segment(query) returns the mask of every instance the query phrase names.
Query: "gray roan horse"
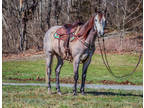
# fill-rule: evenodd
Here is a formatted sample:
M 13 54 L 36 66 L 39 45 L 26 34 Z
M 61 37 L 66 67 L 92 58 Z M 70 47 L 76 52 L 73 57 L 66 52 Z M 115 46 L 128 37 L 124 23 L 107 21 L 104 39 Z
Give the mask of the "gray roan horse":
M 81 25 L 77 36 L 77 40 L 75 41 L 69 42 L 69 48 L 71 53 L 73 64 L 74 79 L 74 83 L 73 94 L 76 95 L 77 93 L 77 88 L 78 74 L 78 70 L 80 62 L 84 63 L 83 64 L 82 71 L 82 81 L 80 91 L 83 95 L 84 94 L 84 90 L 86 74 L 88 67 L 91 61 L 92 56 L 95 50 L 95 41 L 97 36 L 100 36 L 104 34 L 105 20 L 105 13 L 103 12 L 96 12 L 96 14 L 89 19 L 85 24 Z M 64 41 L 60 41 L 54 37 L 54 33 L 55 33 L 57 29 L 61 28 L 63 26 L 52 26 L 46 33 L 44 39 L 44 51 L 46 55 L 46 70 L 48 78 L 48 93 L 51 93 L 50 74 L 51 76 L 51 66 L 53 58 L 54 54 L 55 55 L 58 61 L 55 71 L 56 73 L 56 85 L 57 93 L 61 95 L 59 80 L 60 71 L 63 64 L 65 54 Z M 59 49 L 60 47 L 60 51 Z

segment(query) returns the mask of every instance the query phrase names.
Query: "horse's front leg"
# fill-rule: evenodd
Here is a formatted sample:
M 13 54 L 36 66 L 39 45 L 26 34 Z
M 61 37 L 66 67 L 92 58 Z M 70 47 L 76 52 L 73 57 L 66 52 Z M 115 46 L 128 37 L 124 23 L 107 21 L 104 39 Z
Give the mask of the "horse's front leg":
M 63 65 L 63 61 L 60 56 L 57 56 L 57 58 L 58 62 L 55 70 L 56 76 L 56 86 L 57 92 L 60 96 L 61 94 L 59 82 L 59 76 L 61 68 Z
M 74 77 L 74 82 L 75 80 L 74 84 L 73 95 L 77 95 L 77 88 L 78 74 L 78 70 L 80 61 L 80 57 L 78 56 L 76 57 L 75 57 L 73 61 L 73 65 Z
M 84 93 L 85 82 L 87 70 L 89 65 L 91 61 L 91 57 L 89 57 L 88 61 L 84 63 L 83 62 L 82 75 L 82 79 L 80 91 L 83 95 Z

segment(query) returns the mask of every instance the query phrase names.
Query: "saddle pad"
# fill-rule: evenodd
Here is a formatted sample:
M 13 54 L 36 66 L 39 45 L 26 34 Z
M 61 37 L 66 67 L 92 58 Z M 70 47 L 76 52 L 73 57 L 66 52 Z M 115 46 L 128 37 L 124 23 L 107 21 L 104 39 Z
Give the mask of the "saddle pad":
M 54 38 L 62 40 L 66 40 L 66 39 L 68 35 L 59 35 L 56 31 L 54 34 Z M 70 39 L 70 41 L 73 41 L 75 38 L 73 35 Z

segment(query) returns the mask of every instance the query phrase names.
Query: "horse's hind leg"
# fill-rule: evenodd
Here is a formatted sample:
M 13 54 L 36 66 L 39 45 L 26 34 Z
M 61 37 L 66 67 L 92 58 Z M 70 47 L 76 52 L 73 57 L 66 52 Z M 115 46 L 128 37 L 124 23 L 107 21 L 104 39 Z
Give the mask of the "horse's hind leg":
M 46 56 L 46 71 L 47 75 L 48 79 L 47 77 L 48 83 L 48 93 L 51 94 L 51 86 L 50 82 L 51 68 L 53 56 L 51 53 L 48 53 Z
M 60 96 L 61 94 L 59 82 L 59 76 L 61 68 L 63 65 L 63 61 L 60 56 L 56 56 L 58 61 L 57 64 L 55 71 L 56 75 L 56 86 L 57 92 Z

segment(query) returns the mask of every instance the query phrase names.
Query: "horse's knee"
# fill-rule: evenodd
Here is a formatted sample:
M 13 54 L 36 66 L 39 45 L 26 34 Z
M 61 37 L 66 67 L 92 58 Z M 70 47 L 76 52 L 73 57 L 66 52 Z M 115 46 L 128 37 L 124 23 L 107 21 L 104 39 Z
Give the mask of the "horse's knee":
M 75 73 L 74 78 L 76 81 L 77 81 L 79 77 L 78 73 Z
M 83 73 L 82 78 L 86 78 L 86 74 L 84 74 Z
M 59 74 L 62 66 L 63 66 L 63 61 L 59 62 L 61 63 L 58 63 L 55 69 L 56 74 Z
M 47 75 L 51 75 L 51 68 L 49 66 L 47 69 Z

